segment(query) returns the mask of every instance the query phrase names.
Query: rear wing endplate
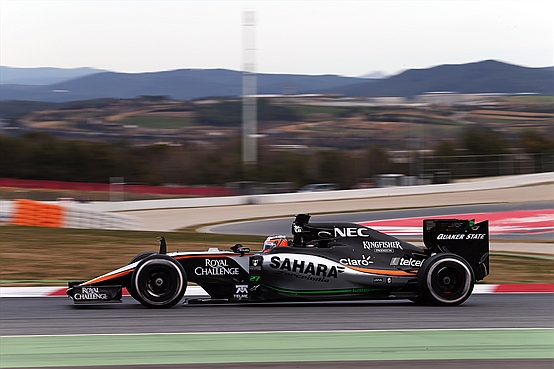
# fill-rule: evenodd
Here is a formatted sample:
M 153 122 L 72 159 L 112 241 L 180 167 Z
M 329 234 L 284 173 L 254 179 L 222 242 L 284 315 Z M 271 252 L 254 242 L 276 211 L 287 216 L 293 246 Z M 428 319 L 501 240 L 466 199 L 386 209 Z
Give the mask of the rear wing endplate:
M 482 280 L 485 276 L 489 274 L 489 225 L 488 220 L 477 223 L 473 220 L 447 219 L 427 219 L 423 221 L 423 238 L 425 246 L 433 253 L 454 253 L 464 258 L 472 266 L 476 280 Z

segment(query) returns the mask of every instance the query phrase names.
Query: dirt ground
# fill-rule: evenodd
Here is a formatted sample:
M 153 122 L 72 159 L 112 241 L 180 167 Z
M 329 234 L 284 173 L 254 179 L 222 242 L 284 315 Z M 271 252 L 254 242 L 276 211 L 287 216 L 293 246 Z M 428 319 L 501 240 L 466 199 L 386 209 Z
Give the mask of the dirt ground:
M 236 243 L 241 243 L 255 251 L 260 250 L 264 237 L 200 234 L 193 231 L 175 232 L 152 232 L 62 229 L 1 225 L 0 230 L 0 286 L 20 286 L 65 285 L 67 281 L 89 279 L 125 265 L 139 252 L 157 250 L 159 246 L 156 237 L 162 235 L 166 238 L 169 252 L 178 251 L 204 251 L 211 247 L 227 250 Z M 484 283 L 554 283 L 554 258 L 550 256 L 525 256 L 492 254 L 490 261 L 491 274 L 485 279 Z

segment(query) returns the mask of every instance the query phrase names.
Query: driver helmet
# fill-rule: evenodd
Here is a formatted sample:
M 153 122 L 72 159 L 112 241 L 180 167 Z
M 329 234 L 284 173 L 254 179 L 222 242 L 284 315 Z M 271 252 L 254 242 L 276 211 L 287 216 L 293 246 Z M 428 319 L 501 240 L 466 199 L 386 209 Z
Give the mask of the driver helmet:
M 287 240 L 286 236 L 282 235 L 272 235 L 268 237 L 267 237 L 264 243 L 263 252 L 267 252 L 275 247 L 282 247 L 289 246 L 288 240 Z

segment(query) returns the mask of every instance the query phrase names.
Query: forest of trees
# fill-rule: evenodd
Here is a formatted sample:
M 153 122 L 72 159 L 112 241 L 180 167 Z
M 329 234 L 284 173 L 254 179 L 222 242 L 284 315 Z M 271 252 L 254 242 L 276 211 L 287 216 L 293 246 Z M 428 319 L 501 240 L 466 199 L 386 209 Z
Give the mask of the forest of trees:
M 242 162 L 240 139 L 231 140 L 217 147 L 208 147 L 191 144 L 180 146 L 154 145 L 148 146 L 132 146 L 123 142 L 115 144 L 62 140 L 38 133 L 31 133 L 22 138 L 0 137 L 0 177 L 13 178 L 108 183 L 110 177 L 124 177 L 127 182 L 143 183 L 154 185 L 170 184 L 189 185 L 220 185 L 237 181 L 282 182 L 293 182 L 299 187 L 308 183 L 334 182 L 345 188 L 350 188 L 357 183 L 380 173 L 400 173 L 415 175 L 424 173 L 429 169 L 419 164 L 394 162 L 386 150 L 376 145 L 368 147 L 364 150 L 349 151 L 308 149 L 291 151 L 275 151 L 260 144 L 258 165 L 254 167 L 244 166 Z M 534 154 L 544 160 L 544 154 L 550 158 L 546 170 L 551 170 L 554 153 L 554 140 L 531 130 L 525 131 L 515 139 L 507 139 L 497 132 L 489 129 L 475 126 L 466 129 L 458 142 L 439 141 L 434 144 L 434 157 L 441 157 L 443 168 L 455 171 L 443 163 L 455 163 L 460 156 L 479 155 L 494 156 L 515 152 Z M 413 158 L 418 163 L 432 163 L 431 158 Z M 468 175 L 498 175 L 497 173 L 473 173 Z

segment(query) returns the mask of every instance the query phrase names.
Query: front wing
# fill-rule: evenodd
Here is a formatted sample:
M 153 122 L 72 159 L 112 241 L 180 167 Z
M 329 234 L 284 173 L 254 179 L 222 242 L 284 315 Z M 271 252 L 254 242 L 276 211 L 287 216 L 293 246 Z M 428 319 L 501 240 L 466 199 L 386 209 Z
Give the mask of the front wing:
M 122 302 L 122 286 L 118 285 L 94 286 L 82 286 L 70 284 L 69 288 L 67 291 L 67 295 L 71 297 L 75 304 L 107 303 L 118 303 Z

